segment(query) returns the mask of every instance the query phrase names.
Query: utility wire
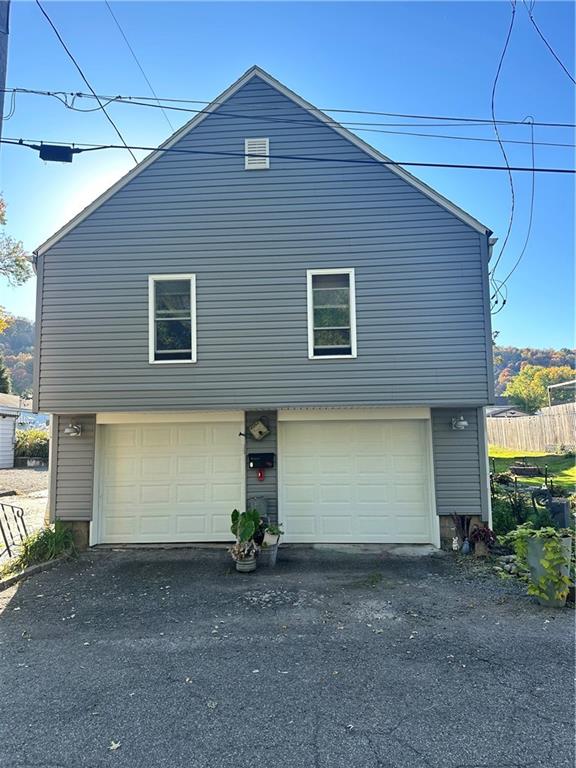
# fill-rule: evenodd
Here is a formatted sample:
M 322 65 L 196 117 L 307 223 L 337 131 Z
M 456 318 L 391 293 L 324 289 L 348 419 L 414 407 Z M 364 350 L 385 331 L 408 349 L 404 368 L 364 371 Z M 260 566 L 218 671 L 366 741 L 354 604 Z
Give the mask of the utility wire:
M 519 166 L 504 166 L 477 164 L 444 163 L 405 161 L 382 160 L 374 158 L 364 160 L 338 157 L 324 157 L 305 155 L 295 155 L 271 154 L 271 160 L 280 159 L 302 161 L 312 161 L 322 163 L 342 163 L 348 165 L 414 166 L 419 167 L 429 167 L 497 171 L 508 171 L 538 173 L 576 174 L 576 169 L 543 167 L 535 168 Z M 210 150 L 203 150 L 181 149 L 173 147 L 157 147 L 134 145 L 128 146 L 116 144 L 82 144 L 71 142 L 63 142 L 26 139 L 5 138 L 0 140 L 0 143 L 33 148 L 32 141 L 41 144 L 70 146 L 75 148 L 80 147 L 92 150 L 123 149 L 138 151 L 170 153 L 189 155 L 244 158 L 248 157 L 262 157 L 259 155 L 241 152 Z
M 175 129 L 170 120 L 166 111 L 162 106 L 158 97 L 132 46 L 129 41 L 125 33 L 108 0 L 104 0 L 106 6 L 133 58 L 148 86 L 163 114 L 169 126 L 174 133 Z
M 533 6 L 529 7 L 526 2 L 526 0 L 523 0 L 523 4 L 527 12 L 531 22 L 540 37 L 554 58 L 564 71 L 570 80 L 576 85 L 576 80 L 564 64 L 546 38 L 540 29 L 534 18 L 532 11 Z
M 493 126 L 493 120 L 489 118 L 455 117 L 451 116 L 425 115 L 345 109 L 309 107 L 310 111 L 339 112 L 403 118 L 414 120 L 433 120 Z M 112 100 L 121 103 L 134 103 L 152 101 L 179 103 L 195 103 L 215 106 L 227 104 L 225 102 L 210 102 L 203 100 L 181 99 L 162 97 L 136 96 L 119 96 L 97 95 L 103 100 Z M 44 91 L 32 89 L 16 88 L 4 88 L 3 92 L 10 92 L 14 90 L 18 92 L 50 96 L 56 93 L 63 95 L 96 98 L 95 94 L 91 93 L 71 92 L 62 90 L 58 91 Z M 576 128 L 576 123 L 535 121 L 533 125 L 541 127 L 564 128 Z M 524 120 L 515 120 L 497 119 L 499 125 L 525 125 Z M 202 114 L 212 114 L 210 110 L 196 109 L 191 109 L 172 107 L 178 111 Z M 397 123 L 375 122 L 361 122 L 357 121 L 343 124 L 362 125 L 398 125 Z M 142 103 L 141 106 L 157 107 L 157 104 L 148 104 Z M 245 114 L 240 117 L 250 117 Z M 399 125 L 413 125 L 403 123 Z
M 530 238 L 532 228 L 535 202 L 535 175 L 533 172 L 532 176 L 530 206 L 529 218 L 527 231 L 524 243 L 520 253 L 512 268 L 503 280 L 498 280 L 494 277 L 490 278 L 495 291 L 493 298 L 496 297 L 491 306 L 492 315 L 494 316 L 500 313 L 504 308 L 508 301 L 508 281 L 521 262 L 527 249 Z M 531 161 L 533 169 L 535 166 L 535 142 L 533 142 L 531 150 Z M 504 289 L 503 301 L 497 310 L 493 311 L 499 303 L 498 295 L 502 296 L 502 289 Z M 534 140 L 534 127 L 530 120 L 533 118 L 527 118 L 527 122 L 531 125 L 531 136 Z
M 54 32 L 60 43 L 76 68 L 86 85 L 98 102 L 102 111 L 120 139 L 125 148 L 129 151 L 135 163 L 138 164 L 138 160 L 128 146 L 123 136 L 115 123 L 106 110 L 104 105 L 94 90 L 77 61 L 67 46 L 55 25 L 46 11 L 43 7 L 39 0 L 35 0 L 37 5 Z
M 500 284 L 500 288 L 506 285 L 511 276 L 515 272 L 523 258 L 528 245 L 531 233 L 533 220 L 535 196 L 535 173 L 532 174 L 531 192 L 530 207 L 528 227 L 526 237 L 520 253 L 516 261 L 504 279 Z M 533 144 L 531 151 L 531 156 L 532 168 L 535 169 L 535 149 Z M 532 139 L 534 136 L 534 126 L 531 124 L 531 131 Z
M 503 49 L 502 50 L 493 83 L 491 95 L 491 112 L 495 134 L 497 138 L 507 170 L 510 189 L 511 201 L 511 206 L 509 219 L 506 234 L 498 256 L 491 270 L 492 277 L 498 265 L 501 260 L 510 237 L 514 219 L 515 209 L 515 194 L 513 178 L 505 148 L 502 141 L 496 120 L 495 109 L 495 100 L 496 92 L 500 75 L 513 30 L 515 21 L 516 7 L 516 0 L 511 0 L 511 17 L 509 26 Z M 501 295 L 497 287 L 496 292 Z
M 10 105 L 7 115 L 3 116 L 1 120 L 6 121 L 12 118 L 15 112 L 16 106 L 16 93 L 12 91 Z
M 498 143 L 498 139 L 484 137 L 451 135 L 432 133 L 426 133 L 403 130 L 394 130 L 354 127 L 353 131 L 360 132 L 380 133 L 389 135 L 410 136 L 439 139 L 489 143 Z M 84 109 L 75 106 L 74 99 L 81 94 L 62 94 L 62 92 L 34 91 L 23 89 L 12 89 L 13 96 L 17 93 L 25 93 L 31 95 L 37 95 L 54 97 L 69 109 L 80 112 L 90 112 L 97 111 L 100 107 Z M 536 145 L 567 148 L 575 148 L 576 144 L 561 142 L 536 142 Z M 531 145 L 530 140 L 502 139 L 503 143 L 508 144 Z M 121 101 L 111 96 L 104 106 L 113 102 L 123 104 L 138 104 L 137 102 Z M 160 108 L 158 104 L 141 104 L 141 106 Z M 67 102 L 67 96 L 72 96 L 72 102 Z M 348 124 L 343 122 L 338 124 L 346 126 Z M 378 125 L 388 125 L 385 123 L 378 123 Z

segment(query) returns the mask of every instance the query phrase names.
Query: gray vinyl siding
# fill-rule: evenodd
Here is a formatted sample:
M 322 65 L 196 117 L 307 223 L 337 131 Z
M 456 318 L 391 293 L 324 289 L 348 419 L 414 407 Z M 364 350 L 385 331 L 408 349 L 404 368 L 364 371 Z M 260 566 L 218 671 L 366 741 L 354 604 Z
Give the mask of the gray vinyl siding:
M 275 465 L 273 469 L 266 469 L 263 482 L 257 479 L 257 470 L 248 469 L 248 460 L 246 460 L 246 487 L 247 507 L 249 504 L 249 500 L 254 497 L 263 497 L 267 503 L 267 513 L 272 521 L 277 520 L 278 501 L 277 474 L 278 457 L 277 450 L 277 413 L 273 411 L 255 411 L 246 413 L 245 423 L 246 427 L 245 451 L 247 457 L 249 453 L 275 453 Z M 261 440 L 257 441 L 249 437 L 248 426 L 261 417 L 270 429 L 270 434 Z
M 52 433 L 50 491 L 50 518 L 66 520 L 91 520 L 93 504 L 94 468 L 96 419 L 94 415 L 75 416 L 53 416 Z M 70 422 L 82 425 L 82 435 L 76 439 L 64 435 L 64 430 Z
M 257 77 L 240 89 L 221 110 L 244 116 L 233 118 L 215 112 L 177 143 L 177 149 L 243 153 L 244 138 L 268 136 L 270 140 L 271 168 L 263 171 L 244 171 L 244 157 L 165 153 L 49 249 L 42 258 L 39 394 L 37 408 L 54 413 L 229 408 L 255 409 L 313 405 L 487 404 L 491 378 L 489 318 L 487 314 L 486 238 L 305 111 Z M 354 267 L 356 278 L 358 358 L 309 361 L 307 345 L 306 269 Z M 197 282 L 197 363 L 161 366 L 148 363 L 148 274 L 195 273 Z M 282 154 L 360 160 L 360 164 L 281 159 Z
M 486 469 L 485 441 L 482 409 L 465 409 L 460 411 L 454 408 L 432 409 L 432 434 L 437 515 L 450 515 L 454 513 L 461 515 L 478 515 L 485 519 L 489 517 L 488 484 Z M 461 413 L 469 423 L 469 427 L 463 431 L 453 430 L 451 426 L 452 419 Z

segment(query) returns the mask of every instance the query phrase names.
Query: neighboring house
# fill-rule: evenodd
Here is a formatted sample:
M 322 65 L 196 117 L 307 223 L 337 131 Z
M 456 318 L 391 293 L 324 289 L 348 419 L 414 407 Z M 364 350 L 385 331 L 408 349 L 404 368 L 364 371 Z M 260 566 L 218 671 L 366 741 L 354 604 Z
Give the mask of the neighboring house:
M 529 415 L 515 406 L 511 405 L 506 405 L 502 406 L 491 406 L 486 408 L 486 416 L 489 418 L 512 418 L 521 417 Z
M 15 435 L 16 428 L 20 426 L 20 422 L 28 416 L 33 417 L 32 408 L 32 402 L 24 400 L 17 395 L 0 393 L 0 470 L 14 467 L 14 457 Z
M 270 515 L 283 521 L 288 542 L 406 542 L 440 544 L 440 521 L 453 513 L 490 517 L 483 407 L 493 398 L 488 276 L 491 231 L 403 169 L 389 164 L 378 152 L 255 66 L 166 142 L 36 251 L 38 282 L 36 407 L 53 414 L 50 515 L 69 521 L 93 543 L 230 541 L 230 512 L 254 497 L 264 497 Z M 261 441 L 251 436 L 269 430 Z

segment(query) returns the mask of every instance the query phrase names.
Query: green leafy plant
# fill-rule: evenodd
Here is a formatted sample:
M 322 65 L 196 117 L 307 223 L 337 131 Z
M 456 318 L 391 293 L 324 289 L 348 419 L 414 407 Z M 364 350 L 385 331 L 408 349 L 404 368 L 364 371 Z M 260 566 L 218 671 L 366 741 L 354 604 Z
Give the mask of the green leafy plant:
M 272 536 L 283 536 L 282 524 L 267 523 L 265 531 Z
M 281 536 L 283 535 L 282 524 L 274 523 L 270 523 L 267 519 L 262 525 L 262 534 L 263 532 L 262 540 L 257 542 L 263 548 L 274 547 L 278 545 Z
M 47 459 L 49 454 L 49 434 L 46 429 L 36 428 L 25 430 L 16 430 L 15 457 L 34 458 L 40 458 Z
M 20 571 L 32 565 L 50 561 L 65 553 L 72 555 L 76 554 L 71 529 L 58 520 L 53 525 L 49 525 L 30 535 L 23 541 L 17 557 L 12 559 L 3 567 L 2 574 L 7 575 Z
M 231 532 L 236 538 L 236 543 L 229 548 L 230 554 L 234 560 L 243 560 L 254 556 L 259 549 L 254 537 L 260 527 L 261 521 L 259 513 L 255 510 L 248 510 L 244 512 L 234 509 L 231 516 Z
M 573 538 L 573 533 L 566 530 L 558 530 L 550 526 L 536 528 L 528 521 L 504 537 L 504 543 L 509 543 L 513 546 L 517 559 L 518 565 L 522 568 L 528 568 L 528 541 L 533 538 L 543 541 L 543 556 L 539 562 L 545 574 L 535 581 L 532 577 L 528 587 L 528 594 L 535 596 L 543 600 L 564 600 L 568 593 L 571 582 L 569 574 L 571 564 L 563 547 L 563 540 L 567 537 Z

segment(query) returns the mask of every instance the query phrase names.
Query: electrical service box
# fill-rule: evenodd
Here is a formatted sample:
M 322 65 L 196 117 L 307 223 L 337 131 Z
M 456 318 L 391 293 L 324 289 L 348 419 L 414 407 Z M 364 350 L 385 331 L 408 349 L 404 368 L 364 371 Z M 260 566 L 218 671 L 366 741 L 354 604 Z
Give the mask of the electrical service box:
M 249 469 L 269 469 L 274 468 L 275 453 L 250 453 L 248 456 Z

